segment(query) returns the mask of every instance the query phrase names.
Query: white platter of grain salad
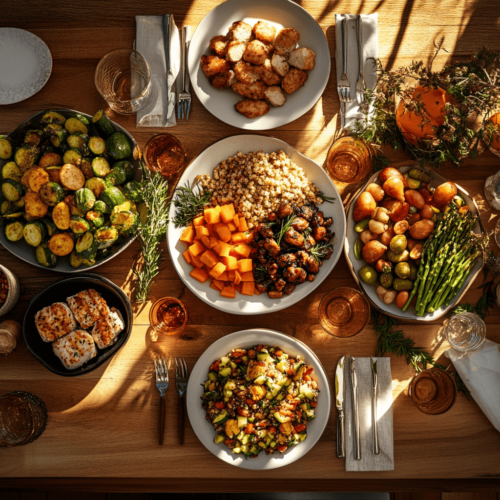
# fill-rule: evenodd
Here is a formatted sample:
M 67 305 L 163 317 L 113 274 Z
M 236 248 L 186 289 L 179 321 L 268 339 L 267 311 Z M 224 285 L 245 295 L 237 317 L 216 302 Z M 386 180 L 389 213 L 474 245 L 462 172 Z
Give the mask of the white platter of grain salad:
M 222 460 L 235 466 L 247 469 L 266 470 L 285 466 L 303 457 L 319 440 L 328 422 L 331 400 L 327 377 L 319 359 L 306 345 L 294 338 L 279 332 L 263 329 L 253 329 L 233 333 L 212 344 L 201 356 L 192 370 L 187 391 L 187 409 L 190 422 L 198 438 L 209 451 Z
M 178 189 L 190 185 L 194 193 L 204 193 L 204 205 L 197 217 L 186 219 L 178 196 L 174 195 L 170 209 L 171 221 L 167 235 L 167 243 L 174 267 L 188 288 L 205 302 L 222 311 L 242 315 L 271 313 L 287 308 L 311 294 L 330 274 L 340 257 L 346 228 L 345 214 L 339 193 L 326 172 L 319 164 L 305 156 L 285 142 L 268 136 L 243 134 L 222 139 L 208 147 L 191 162 L 178 182 Z

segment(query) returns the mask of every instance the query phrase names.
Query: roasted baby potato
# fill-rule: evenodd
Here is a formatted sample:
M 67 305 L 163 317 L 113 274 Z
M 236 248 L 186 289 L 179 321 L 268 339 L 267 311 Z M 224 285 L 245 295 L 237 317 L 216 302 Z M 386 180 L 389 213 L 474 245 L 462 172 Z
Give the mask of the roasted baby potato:
M 405 201 L 404 188 L 404 183 L 400 178 L 393 176 L 386 180 L 383 184 L 383 188 L 386 194 L 391 197 L 403 202 Z
M 366 191 L 372 194 L 372 195 L 376 202 L 378 202 L 382 201 L 385 196 L 385 192 L 381 186 L 375 183 L 371 183 L 367 186 Z
M 224 73 L 230 70 L 229 62 L 217 56 L 211 55 L 207 56 L 205 55 L 201 57 L 201 63 L 203 71 L 207 77 L 209 77 L 218 73 Z
M 237 93 L 249 99 L 265 99 L 265 92 L 267 87 L 262 81 L 258 81 L 250 85 L 247 85 L 241 82 L 237 82 L 232 85 L 232 89 Z
M 418 191 L 414 190 L 408 190 L 404 193 L 405 199 L 411 206 L 413 206 L 419 210 L 422 209 L 425 203 L 424 199 L 420 193 Z
M 432 198 L 431 205 L 439 209 L 439 210 L 443 210 L 452 200 L 457 194 L 457 188 L 455 183 L 449 181 L 444 183 L 437 187 L 433 194 Z
M 409 203 L 399 201 L 392 198 L 388 198 L 387 200 L 382 201 L 381 205 L 389 210 L 389 216 L 391 220 L 395 223 L 400 221 L 406 218 L 409 212 Z
M 297 90 L 304 84 L 308 77 L 306 72 L 299 70 L 295 68 L 291 68 L 288 72 L 283 79 L 281 84 L 283 89 L 286 93 L 290 94 Z
M 403 182 L 404 178 L 403 175 L 396 169 L 392 167 L 385 167 L 380 173 L 379 178 L 380 182 L 384 183 L 385 181 L 391 177 L 397 177 L 401 179 Z
M 417 222 L 410 227 L 409 231 L 412 238 L 416 240 L 420 240 L 425 239 L 431 234 L 434 229 L 434 222 L 428 219 L 424 219 Z
M 382 258 L 387 249 L 387 247 L 380 242 L 376 240 L 372 240 L 365 244 L 362 251 L 363 259 L 369 264 L 373 264 Z
M 366 218 L 371 216 L 377 205 L 373 197 L 369 192 L 366 191 L 361 193 L 356 201 L 353 212 L 354 221 L 358 222 Z
M 270 107 L 267 103 L 261 100 L 255 100 L 247 99 L 237 103 L 235 106 L 236 111 L 250 119 L 262 116 L 269 112 Z

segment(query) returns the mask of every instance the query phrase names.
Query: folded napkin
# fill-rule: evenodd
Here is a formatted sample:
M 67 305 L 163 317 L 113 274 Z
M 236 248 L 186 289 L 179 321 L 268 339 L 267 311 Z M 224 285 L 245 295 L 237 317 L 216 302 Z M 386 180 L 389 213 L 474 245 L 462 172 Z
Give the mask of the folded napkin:
M 361 460 L 354 460 L 355 443 L 354 430 L 354 419 L 352 389 L 350 371 L 350 361 L 346 366 L 345 370 L 346 390 L 345 426 L 346 454 L 346 471 L 371 471 L 394 470 L 392 387 L 392 380 L 390 362 L 390 358 L 373 358 L 378 360 L 378 394 L 377 401 L 378 435 L 380 455 L 373 455 L 372 407 L 373 379 L 370 358 L 356 358 L 356 370 L 358 386 L 357 394 L 360 425 Z
M 483 344 L 476 350 L 465 353 L 460 352 L 452 348 L 445 351 L 445 356 L 449 358 L 468 389 L 475 401 L 496 429 L 500 432 L 500 345 L 486 339 Z
M 356 27 L 358 15 L 348 14 L 336 14 L 336 62 L 337 84 L 342 76 L 342 65 L 343 61 L 342 48 L 342 20 L 347 18 L 347 76 L 349 81 L 350 87 L 351 102 L 346 104 L 346 117 L 342 117 L 342 121 L 341 125 L 346 128 L 352 126 L 356 120 L 364 118 L 364 115 L 359 108 L 359 104 L 356 98 L 356 84 L 359 74 L 358 44 Z M 367 89 L 374 89 L 377 82 L 376 67 L 373 60 L 368 58 L 378 58 L 378 14 L 376 14 L 361 15 L 362 21 L 363 63 L 363 74 Z M 341 110 L 343 110 L 343 105 L 341 102 Z
M 175 111 L 176 97 L 176 88 L 174 84 L 180 71 L 181 57 L 179 34 L 172 15 L 161 16 L 136 16 L 136 49 L 147 61 L 150 68 L 153 94 L 149 104 L 137 113 L 137 127 L 170 127 L 176 125 Z

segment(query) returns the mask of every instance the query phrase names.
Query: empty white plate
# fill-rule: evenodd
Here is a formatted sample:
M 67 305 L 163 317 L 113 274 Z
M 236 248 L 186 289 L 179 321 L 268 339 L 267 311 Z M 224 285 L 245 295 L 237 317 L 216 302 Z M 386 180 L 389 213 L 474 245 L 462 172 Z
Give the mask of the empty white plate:
M 0 105 L 13 104 L 24 100 L 36 94 L 45 84 L 50 76 L 52 68 L 52 59 L 50 51 L 46 44 L 37 36 L 27 31 L 16 28 L 0 28 Z

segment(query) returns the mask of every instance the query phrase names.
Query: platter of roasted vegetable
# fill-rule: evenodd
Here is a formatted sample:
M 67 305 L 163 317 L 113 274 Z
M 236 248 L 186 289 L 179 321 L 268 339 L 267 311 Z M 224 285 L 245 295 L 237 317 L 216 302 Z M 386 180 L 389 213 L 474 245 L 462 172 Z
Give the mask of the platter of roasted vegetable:
M 474 200 L 459 186 L 436 173 L 414 166 L 397 169 L 388 167 L 373 175 L 350 205 L 347 216 L 347 236 L 345 242 L 345 251 L 353 276 L 376 307 L 393 317 L 423 321 L 435 320 L 443 315 L 459 301 L 481 269 L 482 265 L 481 237 L 482 227 Z
M 93 116 L 67 109 L 56 109 L 39 112 L 22 124 L 8 136 L 0 136 L 0 206 L 1 218 L 0 241 L 6 249 L 23 260 L 38 267 L 49 268 L 61 272 L 79 272 L 108 261 L 128 246 L 134 238 L 141 215 L 145 218 L 146 210 L 142 200 L 142 187 L 140 183 L 140 170 L 134 157 L 136 146 L 134 139 L 125 129 L 113 123 L 101 109 Z

